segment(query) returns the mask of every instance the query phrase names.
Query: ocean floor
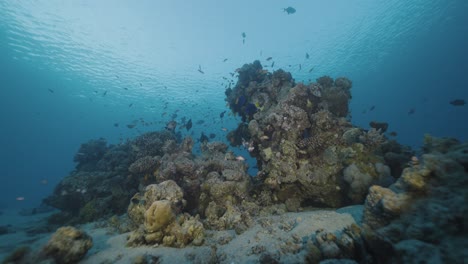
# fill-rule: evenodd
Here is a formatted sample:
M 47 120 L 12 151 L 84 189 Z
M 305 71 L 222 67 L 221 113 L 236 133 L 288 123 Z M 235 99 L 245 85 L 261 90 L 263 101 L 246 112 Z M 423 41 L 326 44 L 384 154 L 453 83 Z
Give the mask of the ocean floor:
M 179 249 L 160 246 L 145 246 L 134 248 L 126 247 L 126 241 L 129 233 L 117 234 L 95 222 L 76 227 L 93 237 L 93 246 L 80 263 L 205 263 L 213 262 L 222 263 L 258 263 L 261 258 L 266 261 L 271 258 L 286 263 L 303 263 L 307 250 L 307 244 L 313 234 L 319 230 L 336 233 L 340 232 L 345 227 L 355 223 L 360 225 L 364 206 L 358 205 L 334 210 L 311 210 L 295 213 L 290 213 L 256 218 L 253 226 L 238 236 L 234 230 L 218 231 L 207 231 L 205 243 L 200 247 L 191 246 Z M 16 248 L 23 246 L 28 246 L 37 251 L 46 244 L 54 230 L 44 233 L 37 234 L 43 225 L 46 229 L 45 219 L 50 213 L 25 216 L 19 215 L 19 211 L 4 211 L 0 218 L 0 226 L 8 226 L 9 233 L 0 236 L 0 259 L 4 259 Z M 141 262 L 144 258 L 146 262 Z

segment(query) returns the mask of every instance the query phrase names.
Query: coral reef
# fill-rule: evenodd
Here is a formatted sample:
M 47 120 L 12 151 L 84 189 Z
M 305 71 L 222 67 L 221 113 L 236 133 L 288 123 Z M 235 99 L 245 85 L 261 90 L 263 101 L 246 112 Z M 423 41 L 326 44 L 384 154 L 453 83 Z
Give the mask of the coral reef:
M 115 214 L 123 214 L 132 195 L 136 193 L 140 184 L 146 185 L 154 181 L 153 171 L 158 167 L 161 156 L 167 151 L 174 151 L 168 147 L 168 142 L 175 141 L 175 135 L 167 131 L 144 133 L 135 139 L 119 145 L 108 145 L 104 139 L 92 140 L 82 145 L 75 158 L 78 163 L 75 169 L 56 186 L 53 194 L 45 199 L 44 203 L 63 211 L 52 217 L 50 222 L 62 219 L 57 224 L 70 224 L 93 221 L 106 216 L 111 216 Z
M 204 228 L 198 216 L 192 217 L 186 213 L 182 213 L 181 210 L 185 202 L 182 189 L 172 180 L 168 180 L 159 184 L 154 184 L 147 186 L 144 194 L 137 193 L 132 199 L 128 209 L 128 216 L 138 228 L 129 236 L 127 246 L 136 246 L 146 244 L 162 244 L 165 246 L 184 247 L 190 243 L 193 245 L 201 245 L 204 240 Z
M 46 245 L 45 245 L 40 254 L 42 258 L 55 260 L 55 263 L 76 263 L 81 260 L 92 246 L 93 245 L 92 240 L 87 234 L 79 230 L 69 226 L 65 226 L 58 229 L 52 236 Z
M 303 206 L 321 206 L 338 207 L 350 203 L 362 203 L 369 187 L 373 184 L 390 184 L 393 180 L 384 157 L 386 153 L 381 147 L 387 140 L 380 130 L 373 129 L 366 131 L 353 127 L 347 118 L 349 114 L 349 101 L 351 97 L 351 81 L 341 77 L 335 80 L 327 76 L 319 78 L 316 83 L 305 84 L 295 83 L 290 74 L 280 70 L 270 73 L 264 70 L 259 62 L 255 60 L 254 64 L 246 64 L 238 70 L 239 80 L 235 87 L 226 90 L 226 100 L 233 113 L 240 115 L 243 121 L 236 130 L 228 134 L 228 139 L 232 146 L 239 146 L 241 142 L 248 142 L 254 149 L 249 153 L 256 159 L 259 170 L 256 180 L 263 183 L 256 194 L 269 193 L 275 203 L 289 203 L 288 210 L 296 210 Z M 406 155 L 406 163 L 411 156 Z
M 460 144 L 454 139 L 438 139 L 426 136 L 425 144 L 423 148 L 426 152 L 418 162 L 414 162 L 411 167 L 405 169 L 399 180 L 388 188 L 376 186 L 371 187 L 365 203 L 364 218 L 364 237 L 368 244 L 370 253 L 380 262 L 397 262 L 401 263 L 414 262 L 430 259 L 436 263 L 463 263 L 468 257 L 466 247 L 468 243 L 466 225 L 468 211 L 466 190 L 468 183 L 467 179 L 468 175 L 468 144 Z
M 53 194 L 44 201 L 48 204 L 63 211 L 49 219 L 58 224 L 87 222 L 111 217 L 108 223 L 121 232 L 131 231 L 127 241 L 129 247 L 144 245 L 173 247 L 204 246 L 213 234 L 225 232 L 214 240 L 221 245 L 227 244 L 259 223 L 267 234 L 293 231 L 299 224 L 299 220 L 283 221 L 273 228 L 264 217 L 302 211 L 310 207 L 341 207 L 345 205 L 365 203 L 362 227 L 353 224 L 339 231 L 318 230 L 306 237 L 292 236 L 277 245 L 278 252 L 272 253 L 263 245 L 249 245 L 250 254 L 258 256 L 260 262 L 274 262 L 289 254 L 298 256 L 307 250 L 306 262 L 351 263 L 390 263 L 413 262 L 426 259 L 450 263 L 462 263 L 467 256 L 463 246 L 468 243 L 466 234 L 467 196 L 468 146 L 453 139 L 438 139 L 427 135 L 424 140 L 423 155 L 416 157 L 413 151 L 386 137 L 387 123 L 372 121 L 368 130 L 352 126 L 348 110 L 352 84 L 349 79 L 324 76 L 309 84 L 296 83 L 290 73 L 280 70 L 270 73 L 256 61 L 238 69 L 238 82 L 226 91 L 226 100 L 233 114 L 240 116 L 242 122 L 227 135 L 228 142 L 235 147 L 243 146 L 257 162 L 258 172 L 254 177 L 247 174 L 248 166 L 243 157 L 235 155 L 225 143 L 200 140 L 201 155 L 195 155 L 192 149 L 195 141 L 189 137 L 182 139 L 176 136 L 176 128 L 147 133 L 119 145 L 108 145 L 104 139 L 93 140 L 83 144 L 75 158 L 77 168 L 57 186 Z M 223 262 L 225 256 L 217 255 L 213 247 L 213 259 Z

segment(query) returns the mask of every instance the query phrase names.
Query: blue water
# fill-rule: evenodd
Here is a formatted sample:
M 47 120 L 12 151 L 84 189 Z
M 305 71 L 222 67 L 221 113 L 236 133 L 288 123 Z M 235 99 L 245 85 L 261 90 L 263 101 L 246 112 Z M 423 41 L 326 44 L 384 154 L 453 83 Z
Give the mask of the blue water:
M 468 106 L 454 107 L 448 102 L 458 98 L 468 100 L 468 15 L 468 1 L 460 0 L 377 1 L 373 0 L 300 1 L 260 0 L 219 1 L 215 0 L 184 1 L 180 0 L 152 1 L 84 1 L 0 1 L 0 174 L 0 207 L 20 207 L 37 206 L 43 197 L 50 194 L 56 184 L 74 168 L 73 156 L 83 142 L 93 138 L 105 137 L 112 144 L 147 131 L 161 129 L 173 114 L 194 120 L 193 137 L 198 138 L 201 132 L 216 133 L 216 140 L 225 140 L 223 128 L 233 129 L 240 120 L 226 114 L 222 121 L 219 117 L 220 112 L 227 110 L 224 99 L 225 82 L 222 77 L 226 77 L 237 68 L 256 59 L 269 66 L 266 58 L 271 56 L 275 62 L 274 70 L 281 68 L 292 73 L 296 81 L 314 80 L 325 74 L 333 77 L 346 76 L 353 81 L 351 110 L 353 124 L 367 128 L 370 120 L 390 122 L 390 131 L 396 131 L 398 142 L 418 149 L 425 133 L 467 140 L 468 130 L 467 120 Z M 141 118 L 153 124 L 147 127 L 138 125 L 131 130 L 125 126 Z M 288 16 L 282 9 L 291 5 L 298 11 Z M 197 120 L 204 120 L 205 124 L 197 125 Z M 25 201 L 17 201 L 16 197 L 24 197 Z

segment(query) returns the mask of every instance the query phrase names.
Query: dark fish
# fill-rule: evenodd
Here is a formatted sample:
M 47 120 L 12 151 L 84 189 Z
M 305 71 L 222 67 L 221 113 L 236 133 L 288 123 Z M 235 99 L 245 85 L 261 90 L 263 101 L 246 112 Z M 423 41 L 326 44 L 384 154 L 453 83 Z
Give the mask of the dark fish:
M 370 126 L 371 127 L 377 130 L 380 130 L 381 133 L 383 133 L 387 131 L 388 127 L 388 123 L 384 122 L 371 121 L 369 124 Z
M 296 9 L 292 7 L 286 7 L 288 8 L 283 8 L 284 12 L 287 12 L 288 16 L 290 14 L 294 14 L 296 11 Z
M 108 91 L 105 91 L 102 96 L 106 96 L 107 92 Z
M 310 74 L 314 69 L 314 67 L 312 67 L 309 71 Z
M 199 120 L 195 123 L 198 125 L 204 124 L 206 122 L 203 120 Z
M 411 115 L 415 113 L 415 109 L 413 108 L 412 108 L 408 111 L 408 115 Z
M 119 125 L 119 123 L 114 123 L 114 127 L 118 127 Z
M 141 82 L 139 83 L 140 87 L 142 87 L 142 83 Z
M 125 87 L 124 89 L 127 90 L 129 89 Z
M 373 111 L 375 108 L 374 104 L 373 106 L 370 107 L 369 111 Z
M 130 129 L 134 128 L 136 125 L 134 124 L 129 124 L 126 126 Z
M 224 111 L 220 113 L 220 118 L 223 118 L 226 112 L 227 111 Z
M 268 61 L 269 61 L 273 58 L 271 57 L 269 57 L 265 60 Z
M 200 137 L 199 140 L 201 143 L 208 142 L 209 140 L 209 138 L 202 132 Z
M 178 115 L 175 113 L 170 117 L 173 119 L 177 118 Z
M 302 65 L 300 63 L 299 66 L 299 72 L 302 68 Z
M 128 107 L 132 107 L 133 105 L 133 103 L 132 103 L 128 105 Z
M 307 53 L 306 52 L 305 58 L 308 59 L 310 58 L 309 54 Z
M 241 106 L 242 106 L 246 103 L 246 99 L 244 95 L 241 95 L 241 96 L 237 98 L 236 103 L 236 105 Z
M 169 131 L 174 132 L 177 125 L 177 122 L 173 120 L 172 120 L 170 121 L 166 124 L 166 125 L 165 129 Z
M 225 62 L 229 59 L 226 58 L 222 61 Z
M 50 89 L 47 90 L 51 93 L 54 93 L 54 90 Z
M 271 67 L 273 67 L 275 63 L 274 60 L 271 65 Z
M 242 37 L 245 38 L 246 38 L 246 33 L 244 32 L 242 32 Z
M 192 121 L 190 118 L 186 125 L 186 128 L 188 132 L 192 127 Z
M 389 133 L 389 135 L 394 137 L 397 136 L 397 132 L 393 131 Z
M 202 71 L 201 66 L 202 65 L 199 65 L 198 72 L 202 73 L 203 75 L 204 73 L 204 71 Z
M 466 101 L 462 99 L 456 99 L 449 102 L 449 103 L 454 106 L 464 106 L 466 103 Z
M 209 136 L 210 139 L 212 139 L 216 137 L 216 134 L 212 133 L 210 133 Z
M 252 115 L 256 113 L 257 112 L 257 108 L 254 104 L 250 103 L 245 107 L 245 113 L 249 115 Z

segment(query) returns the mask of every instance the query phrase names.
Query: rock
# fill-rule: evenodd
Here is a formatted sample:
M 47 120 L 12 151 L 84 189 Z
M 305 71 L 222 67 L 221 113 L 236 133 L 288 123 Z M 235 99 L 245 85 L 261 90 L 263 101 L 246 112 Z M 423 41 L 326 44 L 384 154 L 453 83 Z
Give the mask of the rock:
M 399 242 L 395 245 L 395 249 L 397 254 L 397 258 L 399 261 L 399 263 L 423 263 L 432 264 L 445 263 L 442 259 L 440 249 L 434 245 L 417 240 L 411 239 L 409 240 L 404 240 Z
M 148 209 L 145 214 L 145 221 L 144 223 L 147 233 L 153 233 L 161 230 L 171 223 L 175 217 L 174 213 L 172 210 L 170 201 L 164 200 L 159 200 L 161 201 L 156 201 L 152 203 L 152 204 Z
M 84 232 L 70 226 L 60 228 L 55 232 L 47 243 L 42 250 L 42 253 L 45 257 L 53 259 L 58 263 L 78 263 L 86 254 L 93 244 L 92 242 L 92 238 Z

